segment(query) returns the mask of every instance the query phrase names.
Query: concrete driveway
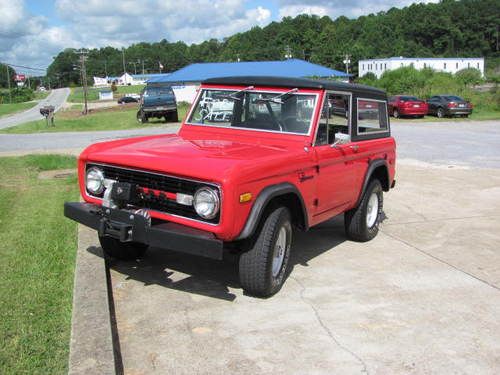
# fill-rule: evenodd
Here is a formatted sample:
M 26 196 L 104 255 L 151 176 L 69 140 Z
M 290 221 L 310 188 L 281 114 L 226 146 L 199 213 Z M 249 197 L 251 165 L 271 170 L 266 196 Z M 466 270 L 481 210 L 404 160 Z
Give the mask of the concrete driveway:
M 376 239 L 367 243 L 357 243 L 345 240 L 342 217 L 325 223 L 306 233 L 296 233 L 293 249 L 293 269 L 283 289 L 273 298 L 260 299 L 244 296 L 238 282 L 236 258 L 220 262 L 151 249 L 145 259 L 139 262 L 112 262 L 110 271 L 118 340 L 119 357 L 125 374 L 173 373 L 178 374 L 352 374 L 423 374 L 434 373 L 499 374 L 500 365 L 500 169 L 485 169 L 480 159 L 467 161 L 467 167 L 442 153 L 445 164 L 429 163 L 425 154 L 415 152 L 415 158 L 407 158 L 398 165 L 396 189 L 385 195 L 385 220 Z M 408 139 L 399 146 L 400 154 L 412 155 L 411 145 L 419 144 Z M 461 136 L 450 131 L 449 139 L 457 140 Z M 493 149 L 495 138 L 484 147 Z
M 54 106 L 57 111 L 63 106 L 70 92 L 70 88 L 62 88 L 60 89 L 53 89 L 51 93 L 46 98 L 42 100 L 36 105 L 28 110 L 9 116 L 7 116 L 0 118 L 0 129 L 6 128 L 18 125 L 24 123 L 32 121 L 39 120 L 44 118 L 39 111 L 42 106 L 50 105 Z

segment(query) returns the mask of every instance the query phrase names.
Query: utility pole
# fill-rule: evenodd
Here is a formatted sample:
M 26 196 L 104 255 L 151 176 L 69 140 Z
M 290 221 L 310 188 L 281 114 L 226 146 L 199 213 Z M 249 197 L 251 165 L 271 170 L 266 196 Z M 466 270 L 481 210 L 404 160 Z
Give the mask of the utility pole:
M 104 60 L 105 75 L 106 79 L 108 77 L 107 68 L 107 62 L 108 61 Z
M 85 63 L 87 58 L 88 51 L 81 49 L 78 53 L 80 56 L 80 67 L 82 84 L 84 95 L 84 108 L 83 113 L 85 116 L 88 112 L 87 87 L 87 80 Z
M 124 75 L 126 73 L 125 58 L 124 48 L 122 46 L 122 57 L 123 71 Z
M 346 68 L 346 73 L 349 74 L 349 65 L 351 61 L 350 59 L 350 55 L 346 54 L 344 59 L 343 62 L 345 64 Z
M 142 59 L 142 73 L 144 76 L 145 72 L 144 63 L 144 59 Z
M 6 64 L 7 79 L 9 94 L 9 103 L 12 103 L 12 97 L 11 88 L 10 79 L 11 79 L 9 70 L 9 66 L 10 65 Z

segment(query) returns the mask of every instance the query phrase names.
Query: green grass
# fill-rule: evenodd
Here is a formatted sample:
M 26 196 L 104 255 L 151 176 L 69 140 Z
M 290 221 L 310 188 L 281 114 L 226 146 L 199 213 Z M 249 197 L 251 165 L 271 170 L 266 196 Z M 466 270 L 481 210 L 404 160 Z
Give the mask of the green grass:
M 38 100 L 45 99 L 50 93 L 50 91 L 35 91 L 35 98 L 33 99 Z
M 122 94 L 133 93 L 141 94 L 140 93 L 144 87 L 144 85 L 133 85 L 129 86 L 117 86 L 117 90 L 114 94 L 115 98 L 122 96 Z M 68 98 L 68 102 L 74 102 L 78 103 L 84 101 L 83 88 L 81 87 L 75 87 L 71 88 L 71 92 Z M 98 88 L 88 87 L 88 101 L 98 101 L 99 97 L 99 91 L 104 90 L 110 90 L 110 88 L 102 88 L 96 89 Z
M 37 104 L 36 102 L 22 102 L 20 103 L 4 104 L 0 104 L 0 116 L 2 116 L 19 112 L 26 110 L 30 108 L 31 108 Z
M 88 131 L 111 130 L 120 130 L 145 127 L 150 126 L 164 125 L 163 120 L 155 119 L 150 120 L 150 123 L 144 125 L 140 124 L 136 121 L 137 106 L 115 107 L 109 110 L 103 110 L 92 112 L 85 116 L 81 115 L 79 110 L 67 111 L 55 115 L 55 127 L 47 127 L 45 120 L 35 121 L 0 130 L 0 133 L 23 134 L 30 133 L 72 131 Z M 183 119 L 188 108 L 187 103 L 180 103 L 178 109 L 179 120 Z
M 38 171 L 76 167 L 76 161 L 73 157 L 50 155 L 0 158 L 0 229 L 0 374 L 66 374 L 67 368 L 71 321 L 72 294 L 74 266 L 77 243 L 77 225 L 63 216 L 62 209 L 63 201 L 79 199 L 76 176 L 51 180 L 38 180 Z

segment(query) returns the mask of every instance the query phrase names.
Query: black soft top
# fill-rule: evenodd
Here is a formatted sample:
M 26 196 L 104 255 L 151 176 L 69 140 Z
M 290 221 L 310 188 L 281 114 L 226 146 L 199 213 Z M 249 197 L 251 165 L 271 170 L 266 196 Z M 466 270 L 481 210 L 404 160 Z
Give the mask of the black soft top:
M 386 93 L 383 90 L 369 86 L 358 84 L 354 84 L 331 80 L 321 80 L 301 78 L 264 76 L 234 76 L 230 77 L 210 78 L 201 83 L 210 84 L 233 85 L 252 86 L 271 86 L 293 88 L 324 89 L 327 90 L 354 92 L 361 95 L 363 94 L 367 94 L 371 96 L 381 96 L 386 97 Z

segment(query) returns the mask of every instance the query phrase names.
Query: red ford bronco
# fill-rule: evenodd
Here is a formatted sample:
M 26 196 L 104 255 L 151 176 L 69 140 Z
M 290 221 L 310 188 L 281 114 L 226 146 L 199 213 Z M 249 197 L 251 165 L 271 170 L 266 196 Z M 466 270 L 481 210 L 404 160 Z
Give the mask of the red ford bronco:
M 133 259 L 143 255 L 148 245 L 222 260 L 224 251 L 238 251 L 240 283 L 246 292 L 257 296 L 269 296 L 281 289 L 287 274 L 294 229 L 306 230 L 339 214 L 344 214 L 346 236 L 356 241 L 368 241 L 376 236 L 382 212 L 383 196 L 395 183 L 395 142 L 390 133 L 386 93 L 371 87 L 331 81 L 270 77 L 227 77 L 203 81 L 196 99 L 178 133 L 118 140 L 91 145 L 80 155 L 78 169 L 81 194 L 85 202 L 65 202 L 65 216 L 97 230 L 102 248 L 107 255 L 120 259 Z

